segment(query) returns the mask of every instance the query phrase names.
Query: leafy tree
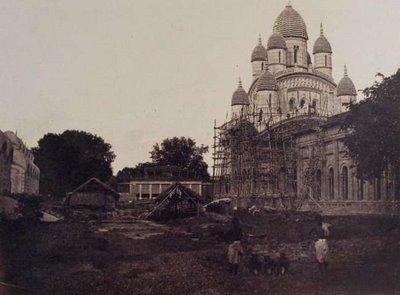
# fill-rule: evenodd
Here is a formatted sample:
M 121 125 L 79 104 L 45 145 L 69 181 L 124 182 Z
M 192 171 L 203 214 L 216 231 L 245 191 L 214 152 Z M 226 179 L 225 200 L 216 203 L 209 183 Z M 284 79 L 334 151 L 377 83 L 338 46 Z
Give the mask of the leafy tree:
M 175 166 L 183 170 L 197 179 L 208 180 L 209 176 L 207 169 L 208 167 L 204 160 L 203 155 L 208 152 L 208 147 L 203 145 L 197 146 L 195 141 L 193 139 L 185 137 L 174 137 L 165 139 L 160 144 L 156 143 L 153 147 L 153 150 L 150 152 L 153 163 L 164 166 L 165 165 Z
M 115 158 L 114 154 L 111 150 L 111 145 L 107 143 L 100 137 L 83 131 L 72 130 L 68 130 L 60 134 L 49 133 L 39 140 L 37 147 L 33 149 L 35 158 L 35 162 L 41 170 L 40 187 L 40 191 L 42 195 L 50 195 L 59 198 L 64 197 L 66 192 L 69 192 L 90 178 L 95 177 L 103 181 L 108 181 L 112 174 L 112 169 L 111 164 Z
M 134 178 L 137 177 L 144 177 L 145 173 L 145 168 L 149 167 L 153 167 L 157 165 L 156 164 L 148 162 L 144 162 L 146 163 L 139 163 L 136 167 L 132 168 L 130 167 L 126 167 L 119 171 L 118 172 L 116 177 L 118 183 L 124 182 L 128 182 Z
M 350 105 L 349 111 L 345 117 L 344 122 L 342 127 L 350 131 L 348 136 L 345 139 L 345 143 L 349 150 L 350 155 L 355 161 L 357 168 L 358 175 L 366 179 L 379 178 L 385 169 L 389 168 L 398 173 L 400 166 L 400 69 L 396 74 L 392 76 L 384 78 L 380 83 L 377 82 L 372 86 L 364 90 L 366 99 L 356 104 Z

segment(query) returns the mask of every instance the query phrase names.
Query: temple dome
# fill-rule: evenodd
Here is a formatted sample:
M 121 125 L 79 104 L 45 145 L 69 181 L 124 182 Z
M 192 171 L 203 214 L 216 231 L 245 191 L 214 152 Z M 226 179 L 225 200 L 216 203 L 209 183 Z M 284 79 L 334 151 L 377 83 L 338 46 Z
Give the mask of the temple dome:
M 268 50 L 273 49 L 287 49 L 286 42 L 282 35 L 278 32 L 274 32 L 270 37 L 267 44 L 267 48 Z
M 285 9 L 281 13 L 276 20 L 274 24 L 274 32 L 278 32 L 282 34 L 284 38 L 291 37 L 297 37 L 302 38 L 308 40 L 308 36 L 305 22 L 299 13 L 294 9 L 293 9 L 291 5 L 287 5 Z
M 337 96 L 356 96 L 357 94 L 357 92 L 354 84 L 350 77 L 348 77 L 346 65 L 345 67 L 345 71 L 344 76 L 340 81 L 338 84 L 337 91 Z
M 321 31 L 320 35 L 314 44 L 313 50 L 313 54 L 322 53 L 332 53 L 331 45 L 324 35 L 323 30 L 322 23 L 321 25 Z
M 277 82 L 275 78 L 267 68 L 262 74 L 258 80 L 257 83 L 256 87 L 257 91 L 276 91 L 278 88 Z
M 232 95 L 231 106 L 240 105 L 249 105 L 249 99 L 247 94 L 245 90 L 243 89 L 242 84 L 240 78 L 238 87 Z
M 265 48 L 262 44 L 261 37 L 259 37 L 259 42 L 257 46 L 254 49 L 251 56 L 251 62 L 256 61 L 265 61 L 267 57 L 267 52 Z

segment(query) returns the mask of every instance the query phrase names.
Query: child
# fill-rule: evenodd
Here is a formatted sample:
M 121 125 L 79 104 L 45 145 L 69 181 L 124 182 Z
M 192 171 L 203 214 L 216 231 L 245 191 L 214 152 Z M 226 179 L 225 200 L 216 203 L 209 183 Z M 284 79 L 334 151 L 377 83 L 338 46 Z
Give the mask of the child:
M 237 275 L 241 258 L 241 257 L 243 254 L 243 248 L 240 241 L 234 241 L 233 243 L 229 245 L 228 250 L 228 259 L 230 264 L 231 272 L 233 272 L 233 274 Z
M 263 267 L 263 262 L 257 254 L 253 253 L 252 253 L 250 257 L 250 269 L 253 274 L 257 276 L 261 271 Z
M 321 273 L 322 274 L 326 274 L 328 265 L 327 261 L 329 248 L 328 247 L 328 243 L 327 239 L 323 236 L 321 236 L 317 239 L 315 243 L 316 257 L 318 264 L 319 269 Z
M 289 261 L 285 253 L 280 253 L 276 264 L 277 272 L 278 275 L 285 275 L 289 270 Z
M 264 271 L 267 276 L 268 274 L 268 276 L 273 274 L 274 270 L 275 263 L 274 262 L 269 255 L 265 255 L 267 256 L 264 256 Z

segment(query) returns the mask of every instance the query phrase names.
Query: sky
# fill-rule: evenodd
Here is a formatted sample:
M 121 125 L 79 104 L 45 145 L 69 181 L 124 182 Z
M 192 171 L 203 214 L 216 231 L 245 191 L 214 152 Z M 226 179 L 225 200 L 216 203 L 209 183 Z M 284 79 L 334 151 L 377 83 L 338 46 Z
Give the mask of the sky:
M 172 136 L 190 136 L 199 144 L 212 145 L 214 119 L 223 123 L 230 108 L 230 100 L 240 75 L 245 87 L 249 87 L 252 80 L 250 56 L 260 33 L 265 44 L 272 31 L 273 23 L 288 2 L 280 0 L 39 0 L 32 1 L 16 0 L 0 0 L 0 129 L 16 131 L 28 146 L 34 147 L 42 136 L 49 132 L 60 133 L 67 129 L 84 130 L 100 136 L 111 144 L 116 155 L 114 171 L 149 160 L 149 153 L 155 143 Z M 333 48 L 333 75 L 337 83 L 343 75 L 343 65 L 347 64 L 349 74 L 358 89 L 368 88 L 375 80 L 377 71 L 390 76 L 400 67 L 400 0 L 292 0 L 292 5 L 302 16 L 307 26 L 309 36 L 308 47 L 310 52 L 319 32 L 320 23 L 323 22 L 325 35 Z M 205 158 L 212 165 L 210 152 Z

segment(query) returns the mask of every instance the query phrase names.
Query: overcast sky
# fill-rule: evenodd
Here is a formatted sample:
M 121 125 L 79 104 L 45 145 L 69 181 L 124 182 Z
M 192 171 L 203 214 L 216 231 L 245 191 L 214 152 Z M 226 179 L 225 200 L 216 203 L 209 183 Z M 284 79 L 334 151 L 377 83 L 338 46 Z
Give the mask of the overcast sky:
M 114 166 L 115 170 L 149 160 L 149 152 L 153 144 L 167 137 L 178 136 L 191 136 L 199 143 L 211 145 L 214 119 L 220 122 L 225 119 L 232 93 L 236 89 L 239 74 L 246 89 L 251 83 L 250 55 L 261 32 L 264 42 L 272 32 L 273 23 L 288 2 L 279 0 L 33 0 L 0 0 L 0 85 L 1 99 L 0 130 L 18 130 L 18 135 L 32 148 L 46 132 L 61 132 L 67 129 L 77 129 L 95 133 L 111 143 L 117 156 Z M 308 46 L 310 52 L 319 32 L 320 21 L 324 22 L 325 34 L 333 48 L 334 77 L 337 82 L 343 76 L 343 64 L 347 63 L 350 76 L 358 89 L 367 87 L 375 80 L 374 73 L 393 74 L 400 65 L 400 0 L 292 0 L 292 6 L 304 17 L 310 38 Z M 211 165 L 210 153 L 207 158 Z

